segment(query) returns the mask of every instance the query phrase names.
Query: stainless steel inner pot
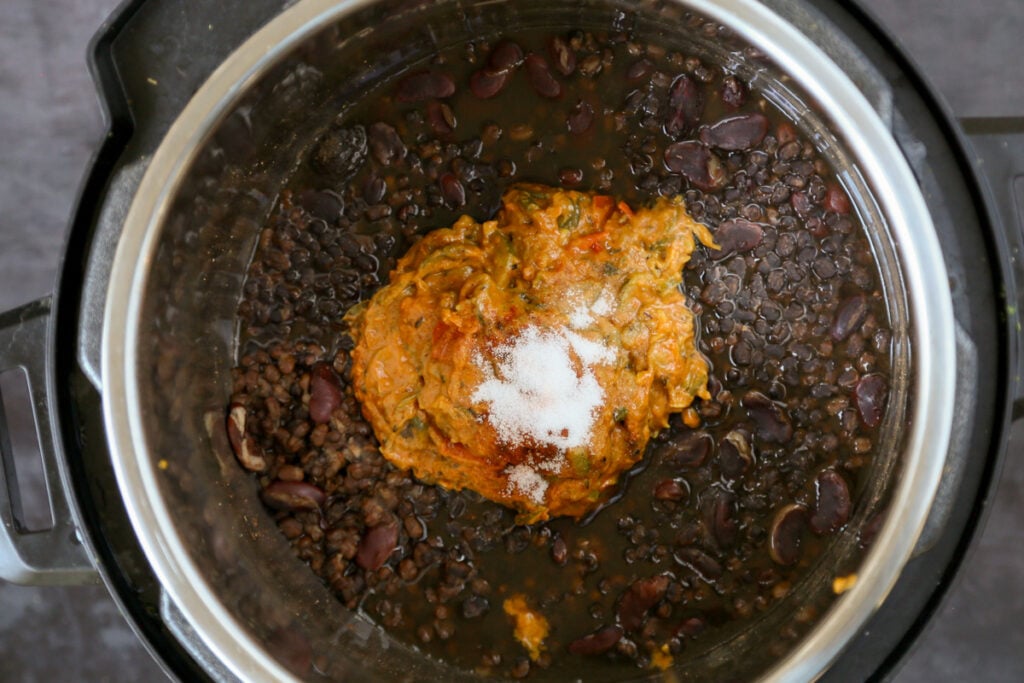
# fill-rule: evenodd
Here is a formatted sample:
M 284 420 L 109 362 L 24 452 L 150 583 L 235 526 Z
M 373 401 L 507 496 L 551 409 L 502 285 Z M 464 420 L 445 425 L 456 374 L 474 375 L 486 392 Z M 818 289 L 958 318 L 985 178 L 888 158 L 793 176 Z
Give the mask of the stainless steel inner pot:
M 303 0 L 284 12 L 238 49 L 194 96 L 152 159 L 127 218 L 112 269 L 104 319 L 102 380 L 105 420 L 118 482 L 138 539 L 173 605 L 209 649 L 212 664 L 246 680 L 345 679 L 473 680 L 473 673 L 454 670 L 390 639 L 364 617 L 345 611 L 292 553 L 258 500 L 255 483 L 237 466 L 222 429 L 235 355 L 235 313 L 247 264 L 279 188 L 313 135 L 354 98 L 373 95 L 374 85 L 448 44 L 528 27 L 609 28 L 629 19 L 666 42 L 728 66 L 789 115 L 834 162 L 869 231 L 882 272 L 894 332 L 892 392 L 870 483 L 849 525 L 802 584 L 765 615 L 709 652 L 678 662 L 676 679 L 719 677 L 806 681 L 821 674 L 884 599 L 907 561 L 924 526 L 943 470 L 952 421 L 957 355 L 949 285 L 929 211 L 907 162 L 892 137 L 885 95 L 872 89 L 870 74 L 849 69 L 840 50 L 816 43 L 797 27 L 815 21 L 793 1 L 689 0 L 635 3 L 610 0 L 440 2 Z M 802 605 L 831 603 L 831 577 L 856 570 L 860 580 L 794 642 L 779 642 L 778 634 Z M 857 531 L 869 517 L 885 508 L 888 519 L 863 559 L 857 549 Z

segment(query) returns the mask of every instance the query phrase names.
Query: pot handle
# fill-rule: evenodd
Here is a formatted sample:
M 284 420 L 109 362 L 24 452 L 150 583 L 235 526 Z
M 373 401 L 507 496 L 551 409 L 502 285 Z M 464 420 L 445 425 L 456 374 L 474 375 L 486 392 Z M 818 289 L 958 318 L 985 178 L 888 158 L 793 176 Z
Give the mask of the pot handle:
M 983 198 L 995 226 L 994 237 L 1004 252 L 1009 255 L 1010 271 L 1007 275 L 1006 308 L 1005 313 L 1011 331 L 1010 356 L 1016 366 L 1009 368 L 1010 394 L 1013 404 L 1013 421 L 1024 418 L 1024 117 L 1009 117 L 1005 118 L 966 118 L 959 121 L 966 134 L 971 161 L 978 176 L 988 181 L 982 188 Z
M 52 521 L 50 529 L 28 530 L 24 522 L 22 507 L 22 492 L 19 488 L 9 427 L 4 409 L 4 397 L 0 395 L 0 562 L 0 579 L 26 585 L 71 585 L 97 582 L 98 576 L 75 523 L 61 474 L 59 444 L 51 423 L 47 383 L 48 333 L 51 305 L 50 297 L 46 297 L 0 315 L 0 374 L 20 370 L 27 381 L 36 436 Z

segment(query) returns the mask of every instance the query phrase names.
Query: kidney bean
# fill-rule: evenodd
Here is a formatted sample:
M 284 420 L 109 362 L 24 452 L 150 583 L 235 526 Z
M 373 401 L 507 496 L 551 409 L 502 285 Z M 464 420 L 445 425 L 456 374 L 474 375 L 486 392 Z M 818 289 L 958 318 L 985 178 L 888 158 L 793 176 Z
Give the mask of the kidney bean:
M 563 92 L 560 84 L 551 73 L 550 68 L 545 59 L 539 55 L 532 53 L 527 55 L 524 62 L 528 80 L 533 88 L 540 96 L 551 99 L 559 98 Z
M 246 432 L 247 414 L 247 409 L 243 404 L 235 403 L 230 406 L 226 422 L 226 429 L 231 447 L 239 461 L 245 469 L 255 472 L 263 472 L 267 467 L 267 463 L 262 449 L 253 437 Z
M 375 174 L 371 174 L 367 178 L 363 186 L 363 199 L 369 204 L 377 204 L 383 200 L 387 191 L 387 185 L 384 179 Z
M 699 122 L 704 110 L 704 98 L 698 86 L 690 76 L 684 74 L 677 77 L 670 86 L 664 127 L 664 131 L 670 138 L 677 138 L 694 129 Z
M 518 44 L 512 41 L 505 40 L 497 44 L 489 55 L 488 64 L 492 73 L 505 72 L 510 72 L 518 68 L 524 62 L 524 55 L 522 50 Z
M 753 420 L 756 426 L 756 435 L 768 443 L 786 443 L 792 438 L 793 432 L 792 424 L 782 405 L 776 403 L 760 392 L 756 391 L 748 391 L 742 401 L 742 405 L 746 408 L 748 416 Z
M 844 525 L 849 519 L 852 504 L 848 487 L 844 478 L 834 470 L 828 469 L 819 474 L 815 482 L 815 507 L 809 521 L 811 530 L 816 534 L 821 535 L 835 531 Z
M 790 196 L 790 205 L 799 216 L 804 217 L 808 215 L 814 207 L 806 192 L 793 192 Z
M 848 214 L 851 209 L 851 205 L 847 196 L 840 186 L 834 183 L 830 183 L 827 187 L 823 205 L 826 210 L 834 212 L 838 214 Z
M 837 342 L 843 341 L 862 325 L 866 318 L 869 311 L 866 297 L 860 293 L 845 300 L 839 307 L 830 330 L 831 338 Z
M 665 166 L 672 172 L 679 173 L 689 180 L 696 187 L 706 192 L 712 192 L 720 188 L 726 180 L 726 173 L 719 159 L 705 146 L 697 141 L 685 141 L 673 143 L 666 148 L 664 154 Z
M 594 117 L 594 110 L 592 106 L 584 100 L 578 100 L 569 113 L 566 120 L 569 132 L 575 135 L 581 135 L 588 131 L 592 125 Z
M 568 557 L 568 547 L 563 537 L 559 536 L 552 541 L 551 554 L 552 559 L 558 566 L 563 566 L 567 563 Z
M 580 73 L 588 78 L 597 76 L 603 69 L 602 57 L 596 54 L 591 54 L 584 58 L 579 65 Z
M 707 582 L 713 582 L 721 577 L 724 572 L 721 564 L 707 553 L 695 547 L 688 547 L 677 550 L 673 555 L 673 559 L 679 564 L 690 568 Z
M 395 161 L 400 161 L 404 159 L 407 153 L 406 147 L 395 128 L 386 123 L 378 122 L 371 125 L 368 130 L 368 141 L 370 152 L 379 164 L 386 166 Z
M 617 616 L 622 628 L 628 631 L 636 631 L 642 626 L 649 610 L 663 599 L 668 588 L 670 580 L 667 576 L 661 575 L 638 580 L 625 590 L 620 597 L 617 609 Z
M 426 106 L 427 119 L 435 133 L 439 135 L 447 135 L 453 132 L 457 124 L 456 118 L 452 109 L 447 103 L 435 100 L 430 100 Z
M 881 422 L 884 415 L 888 389 L 885 378 L 877 374 L 869 374 L 861 378 L 855 389 L 855 398 L 858 411 L 864 424 L 872 428 L 877 427 Z
M 733 430 L 727 434 L 720 444 L 719 451 L 719 466 L 722 473 L 727 479 L 734 480 L 739 479 L 749 468 L 753 462 L 749 440 L 749 436 L 740 430 Z
M 471 74 L 469 82 L 470 89 L 474 96 L 480 99 L 489 99 L 495 96 L 503 90 L 507 83 L 510 75 L 506 72 L 492 72 L 488 69 L 480 69 Z
M 658 500 L 669 501 L 678 501 L 686 498 L 689 494 L 689 487 L 684 485 L 685 480 L 681 481 L 676 479 L 666 479 L 657 483 L 653 490 L 653 497 Z
M 365 570 L 373 571 L 380 568 L 386 561 L 397 546 L 399 529 L 396 523 L 388 522 L 371 528 L 365 533 L 360 541 L 356 557 L 356 563 Z
M 575 655 L 590 656 L 603 654 L 608 651 L 620 641 L 624 633 L 622 628 L 617 626 L 607 626 L 571 642 L 568 647 L 569 652 Z
M 315 365 L 311 372 L 309 411 L 311 419 L 317 424 L 328 423 L 334 410 L 341 405 L 343 397 L 340 381 L 329 364 L 323 363 Z
M 464 186 L 453 173 L 448 172 L 442 175 L 439 180 L 443 198 L 446 206 L 451 209 L 456 209 L 465 205 L 466 201 L 466 195 Z
M 673 434 L 668 440 L 656 447 L 656 456 L 660 458 L 667 464 L 678 469 L 691 469 L 699 467 L 704 463 L 714 448 L 714 442 L 711 436 L 705 432 L 697 431 L 687 431 Z
M 720 224 L 714 233 L 715 241 L 719 246 L 721 255 L 737 252 L 744 252 L 752 250 L 761 243 L 763 236 L 763 228 L 757 224 L 742 218 L 734 218 Z
M 769 539 L 769 550 L 771 558 L 777 563 L 785 566 L 794 564 L 800 559 L 802 539 L 807 526 L 807 510 L 800 504 L 791 504 L 782 508 L 775 516 L 772 523 Z
M 699 617 L 694 616 L 684 619 L 675 629 L 676 634 L 691 637 L 695 637 L 705 630 L 706 626 L 706 622 Z
M 275 480 L 261 491 L 261 498 L 266 505 L 278 510 L 294 511 L 319 509 L 325 501 L 326 497 L 323 490 L 316 486 L 305 482 L 300 482 Z
M 463 617 L 470 620 L 479 618 L 485 615 L 489 610 L 490 606 L 489 602 L 485 597 L 478 595 L 470 595 L 461 603 L 461 612 Z
M 730 151 L 736 151 L 749 149 L 759 144 L 764 139 L 768 129 L 768 119 L 760 113 L 747 113 L 733 116 L 723 119 L 708 127 L 703 128 L 700 133 L 700 140 L 707 145 Z
M 555 69 L 564 76 L 569 76 L 575 71 L 576 65 L 576 55 L 566 40 L 560 36 L 553 36 L 548 44 L 549 54 Z
M 724 490 L 718 490 L 711 495 L 705 504 L 703 513 L 705 525 L 712 535 L 713 540 L 719 547 L 724 548 L 732 546 L 735 542 L 738 530 L 734 515 L 736 500 L 735 494 Z
M 559 179 L 562 185 L 566 187 L 574 187 L 579 185 L 583 179 L 583 173 L 581 169 L 577 168 L 564 168 L 559 171 Z
M 728 107 L 735 109 L 739 108 L 745 103 L 747 95 L 746 88 L 740 80 L 733 75 L 729 75 L 724 78 L 720 93 L 722 102 Z
M 455 84 L 451 77 L 444 73 L 436 70 L 424 70 L 406 76 L 398 83 L 396 97 L 396 101 L 404 103 L 412 103 L 435 99 L 441 99 L 452 96 L 455 91 Z

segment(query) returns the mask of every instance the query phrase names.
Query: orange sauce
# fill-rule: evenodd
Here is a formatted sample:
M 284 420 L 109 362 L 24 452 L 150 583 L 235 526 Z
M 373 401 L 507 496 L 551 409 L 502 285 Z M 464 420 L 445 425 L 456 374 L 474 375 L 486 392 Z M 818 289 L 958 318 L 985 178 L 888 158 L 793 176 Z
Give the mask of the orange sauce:
M 428 233 L 398 262 L 388 284 L 346 316 L 354 339 L 352 385 L 387 459 L 423 480 L 455 489 L 468 488 L 520 512 L 519 522 L 534 522 L 561 515 L 581 517 L 609 496 L 622 473 L 641 458 L 650 436 L 667 426 L 670 413 L 686 411 L 696 397 L 707 397 L 707 363 L 695 346 L 694 319 L 680 290 L 682 270 L 698 240 L 713 247 L 711 232 L 688 216 L 681 199 L 660 200 L 649 208 L 632 209 L 614 198 L 533 185 L 511 187 L 495 220 L 479 223 L 464 215 L 453 226 Z M 688 425 L 696 420 L 696 411 L 685 412 Z

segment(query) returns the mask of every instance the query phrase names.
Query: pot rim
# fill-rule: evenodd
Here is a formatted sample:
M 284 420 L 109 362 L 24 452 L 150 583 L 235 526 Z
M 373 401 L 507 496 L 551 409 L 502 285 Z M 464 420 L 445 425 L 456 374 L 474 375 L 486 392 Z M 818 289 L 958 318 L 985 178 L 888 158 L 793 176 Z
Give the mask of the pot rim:
M 954 406 L 956 357 L 951 294 L 943 257 L 928 208 L 913 173 L 888 128 L 855 84 L 817 45 L 787 21 L 756 0 L 672 0 L 724 25 L 767 54 L 812 96 L 843 136 L 858 165 L 872 182 L 873 197 L 887 219 L 899 256 L 913 323 L 911 333 L 914 353 L 910 395 L 924 399 L 911 403 L 902 472 L 889 508 L 900 512 L 889 516 L 858 570 L 859 579 L 798 645 L 765 674 L 765 681 L 812 680 L 821 675 L 885 599 L 905 565 L 924 526 L 942 474 Z M 161 585 L 215 655 L 238 677 L 255 681 L 294 680 L 294 675 L 273 658 L 227 610 L 195 564 L 160 491 L 157 458 L 150 457 L 139 406 L 139 374 L 136 366 L 143 295 L 163 223 L 181 180 L 213 128 L 259 78 L 305 40 L 344 15 L 370 4 L 373 0 L 301 0 L 255 33 L 210 76 L 173 124 L 150 163 L 130 207 L 113 262 L 105 309 L 101 352 L 104 420 L 114 469 L 134 531 Z

